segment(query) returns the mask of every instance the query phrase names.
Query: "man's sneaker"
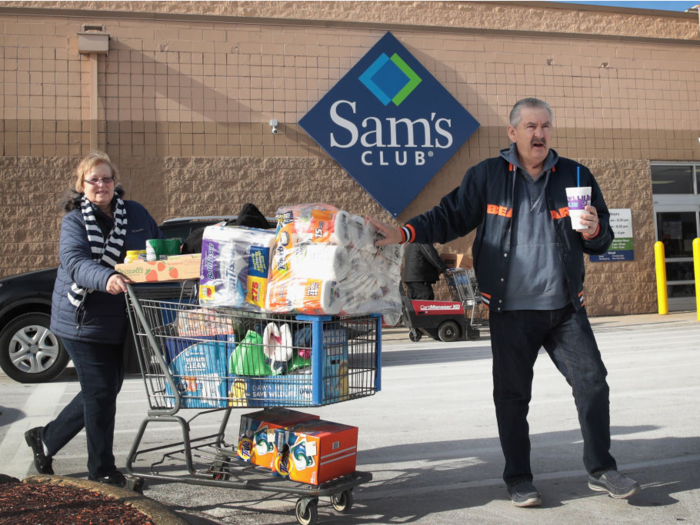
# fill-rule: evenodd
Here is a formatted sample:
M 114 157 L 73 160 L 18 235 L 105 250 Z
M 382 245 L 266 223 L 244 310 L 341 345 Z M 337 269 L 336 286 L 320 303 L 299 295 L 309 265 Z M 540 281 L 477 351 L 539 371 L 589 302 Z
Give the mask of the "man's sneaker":
M 523 481 L 512 485 L 508 486 L 508 492 L 514 505 L 518 507 L 527 507 L 540 506 L 542 502 L 539 493 L 532 483 L 528 481 Z
M 34 463 L 36 470 L 41 474 L 46 474 L 53 475 L 54 473 L 52 466 L 52 457 L 45 454 L 41 437 L 41 433 L 42 427 L 36 427 L 24 433 L 26 443 L 33 450 Z
M 640 486 L 636 481 L 621 474 L 616 470 L 609 470 L 597 475 L 589 475 L 588 480 L 588 485 L 591 490 L 602 492 L 607 492 L 611 497 L 621 499 L 626 498 L 634 494 L 640 490 Z
M 127 481 L 123 474 L 119 470 L 115 470 L 109 474 L 102 476 L 89 476 L 88 479 L 96 482 L 115 486 L 123 488 L 126 487 Z

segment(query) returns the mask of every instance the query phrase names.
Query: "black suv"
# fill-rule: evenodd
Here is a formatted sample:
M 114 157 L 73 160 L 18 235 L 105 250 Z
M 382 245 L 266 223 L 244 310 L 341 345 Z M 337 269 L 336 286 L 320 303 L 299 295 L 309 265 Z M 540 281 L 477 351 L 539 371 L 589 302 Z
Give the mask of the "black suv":
M 70 359 L 60 339 L 49 330 L 52 294 L 58 268 L 34 271 L 0 279 L 0 367 L 7 376 L 21 383 L 37 383 L 50 381 L 59 375 L 66 367 Z M 235 219 L 235 215 L 224 217 L 192 217 L 167 220 L 159 226 L 167 238 L 178 238 L 185 239 L 195 229 L 225 220 Z M 138 367 L 133 348 L 133 336 L 126 338 L 127 351 L 125 357 L 128 372 L 138 372 Z M 275 219 L 268 219 L 272 227 Z

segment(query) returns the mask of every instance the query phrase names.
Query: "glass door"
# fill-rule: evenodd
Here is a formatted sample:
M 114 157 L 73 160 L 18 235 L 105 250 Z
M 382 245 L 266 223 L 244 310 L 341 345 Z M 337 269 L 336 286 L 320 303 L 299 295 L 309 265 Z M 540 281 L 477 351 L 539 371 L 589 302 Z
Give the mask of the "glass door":
M 678 206 L 674 206 L 672 211 L 665 207 L 656 207 L 656 225 L 657 240 L 663 242 L 665 250 L 666 264 L 667 287 L 670 310 L 690 310 L 695 308 L 695 288 L 692 243 L 695 238 L 700 236 L 700 219 L 697 206 L 689 206 L 684 209 Z

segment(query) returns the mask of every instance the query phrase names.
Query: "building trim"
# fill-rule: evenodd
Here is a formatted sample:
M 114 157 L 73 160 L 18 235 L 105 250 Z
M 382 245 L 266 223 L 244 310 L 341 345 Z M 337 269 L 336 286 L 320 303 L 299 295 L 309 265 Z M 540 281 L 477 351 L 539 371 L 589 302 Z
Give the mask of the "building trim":
M 321 20 L 267 17 L 251 17 L 228 15 L 105 10 L 85 10 L 25 7 L 0 7 L 0 15 L 50 17 L 163 21 L 253 25 L 364 29 L 375 29 L 385 31 L 404 31 L 455 34 L 472 34 L 494 36 L 537 37 L 544 35 L 548 37 L 580 39 L 602 41 L 666 44 L 700 46 L 700 39 L 695 40 L 618 35 L 549 31 L 496 29 L 437 25 L 390 23 L 378 22 L 335 20 Z M 607 6 L 588 6 L 577 4 L 563 4 L 576 7 L 568 11 L 600 11 L 670 17 L 696 18 L 695 13 L 672 13 L 654 10 L 626 8 L 614 8 Z M 560 4 L 545 2 L 529 2 L 520 7 L 536 6 L 545 9 L 567 9 Z M 509 2 L 474 2 L 481 4 L 514 6 Z

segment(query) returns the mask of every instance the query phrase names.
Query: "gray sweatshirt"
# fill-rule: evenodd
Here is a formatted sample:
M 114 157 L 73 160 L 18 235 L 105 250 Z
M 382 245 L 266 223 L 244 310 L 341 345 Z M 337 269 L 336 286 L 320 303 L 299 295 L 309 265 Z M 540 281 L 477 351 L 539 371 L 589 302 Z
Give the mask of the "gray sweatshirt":
M 515 179 L 511 181 L 513 194 L 512 251 L 506 285 L 507 289 L 502 310 L 552 310 L 564 307 L 570 302 L 564 269 L 561 260 L 553 222 L 547 203 L 547 186 L 550 178 L 557 175 L 552 169 L 558 161 L 558 155 L 551 149 L 543 167 L 543 172 L 536 181 L 520 166 L 515 144 L 511 144 L 510 148 L 501 151 L 499 155 L 515 166 Z

